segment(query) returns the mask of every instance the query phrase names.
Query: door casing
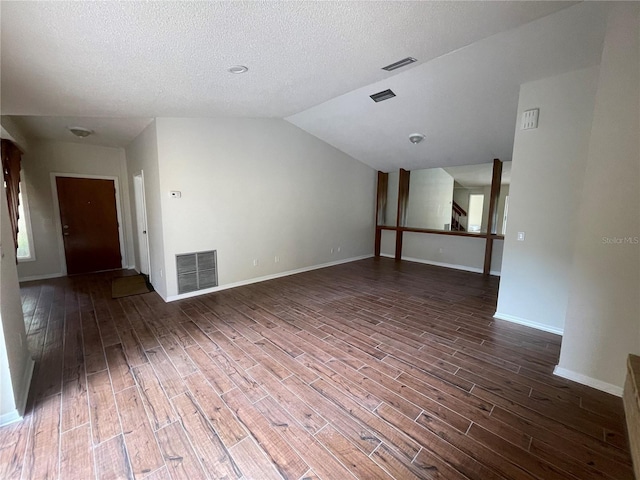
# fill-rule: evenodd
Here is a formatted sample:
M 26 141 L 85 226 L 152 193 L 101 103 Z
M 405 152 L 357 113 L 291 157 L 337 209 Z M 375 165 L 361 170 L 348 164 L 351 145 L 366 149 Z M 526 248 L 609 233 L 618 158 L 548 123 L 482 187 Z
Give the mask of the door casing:
M 134 201 L 136 217 L 136 226 L 138 237 L 139 263 L 138 267 L 142 273 L 150 276 L 151 268 L 149 244 L 149 235 L 147 218 L 144 179 L 144 172 L 141 171 L 133 176 L 134 188 Z M 142 231 L 147 232 L 142 234 Z

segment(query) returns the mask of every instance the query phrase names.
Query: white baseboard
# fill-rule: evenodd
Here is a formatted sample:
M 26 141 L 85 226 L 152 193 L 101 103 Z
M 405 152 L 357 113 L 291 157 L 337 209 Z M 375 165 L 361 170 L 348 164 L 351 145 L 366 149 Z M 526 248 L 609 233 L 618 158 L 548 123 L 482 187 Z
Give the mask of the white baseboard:
M 519 317 L 507 314 L 504 314 L 497 312 L 493 316 L 494 318 L 510 322 L 540 330 L 562 336 L 563 334 L 563 329 L 543 324 Z
M 403 256 L 401 260 L 408 261 L 447 268 L 448 268 L 470 272 L 475 273 L 483 273 L 483 269 L 464 265 L 454 264 L 445 263 L 410 257 Z M 388 258 L 395 258 L 395 255 L 383 254 L 381 252 L 380 256 Z M 500 276 L 500 271 L 490 271 L 490 275 L 496 276 Z
M 63 277 L 65 274 L 60 272 L 59 273 L 40 275 L 21 277 L 18 279 L 20 283 L 32 281 L 43 280 Z
M 23 417 L 20 415 L 17 409 L 15 409 L 11 411 L 4 414 L 0 415 L 0 427 L 14 423 L 18 421 L 22 420 Z
M 169 296 L 165 298 L 161 296 L 166 302 L 170 302 L 216 292 L 237 287 L 265 281 L 324 268 L 352 262 L 373 257 L 373 254 L 366 255 L 340 260 L 318 265 L 311 266 L 264 276 L 227 284 L 207 289 L 181 294 Z
M 22 384 L 23 388 L 19 395 L 15 399 L 16 408 L 11 411 L 4 414 L 0 415 L 0 427 L 12 423 L 22 420 L 25 410 L 35 363 L 34 363 L 33 359 L 29 359 L 28 363 L 23 374 Z
M 554 369 L 554 374 L 563 378 L 577 382 L 582 384 L 605 392 L 622 398 L 623 392 L 623 388 L 612 384 L 595 379 L 586 375 L 582 374 L 557 366 Z

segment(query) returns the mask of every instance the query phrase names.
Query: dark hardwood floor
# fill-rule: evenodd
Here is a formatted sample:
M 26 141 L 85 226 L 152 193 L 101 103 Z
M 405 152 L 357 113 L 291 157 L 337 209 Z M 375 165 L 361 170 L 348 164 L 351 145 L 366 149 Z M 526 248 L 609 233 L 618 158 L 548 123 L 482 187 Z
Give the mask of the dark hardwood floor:
M 29 345 L 37 362 L 25 421 L 0 428 L 0 479 L 113 479 L 117 478 L 324 479 L 589 479 L 631 480 L 633 476 L 620 399 L 552 375 L 561 348 L 558 336 L 493 319 L 498 282 L 479 275 L 385 259 L 370 259 L 166 304 L 154 293 L 114 300 L 110 299 L 110 279 L 121 272 L 26 283 L 22 290 Z

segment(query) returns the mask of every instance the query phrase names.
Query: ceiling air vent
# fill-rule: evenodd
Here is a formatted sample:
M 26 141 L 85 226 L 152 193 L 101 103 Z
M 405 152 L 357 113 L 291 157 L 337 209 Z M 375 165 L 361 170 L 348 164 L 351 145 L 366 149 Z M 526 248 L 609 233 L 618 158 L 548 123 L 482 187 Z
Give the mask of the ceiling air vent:
M 392 98 L 396 96 L 394 92 L 389 89 L 372 95 L 370 95 L 370 98 L 375 102 L 379 102 Z
M 390 71 L 400 68 L 415 62 L 417 61 L 415 58 L 411 57 L 407 57 L 403 59 L 393 63 L 384 67 L 382 67 L 383 70 Z
M 187 254 L 176 255 L 177 269 L 178 291 L 179 294 L 210 288 L 218 285 L 217 272 L 217 251 L 210 251 Z

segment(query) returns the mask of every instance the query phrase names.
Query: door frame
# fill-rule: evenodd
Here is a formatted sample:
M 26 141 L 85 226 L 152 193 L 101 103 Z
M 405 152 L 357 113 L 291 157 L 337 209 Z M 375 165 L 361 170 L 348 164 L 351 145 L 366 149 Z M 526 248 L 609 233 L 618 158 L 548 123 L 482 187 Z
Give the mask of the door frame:
M 126 251 L 124 240 L 124 227 L 118 179 L 118 176 L 98 175 L 69 173 L 51 172 L 50 175 L 54 213 L 54 224 L 55 224 L 59 255 L 61 266 L 61 275 L 67 276 L 67 268 L 62 226 L 56 179 L 59 177 L 64 177 L 94 179 L 109 180 L 114 181 L 116 208 L 121 259 L 121 268 L 126 268 L 127 264 Z
M 146 243 L 147 261 L 147 274 L 151 279 L 151 267 L 149 231 L 146 202 L 144 171 L 142 169 L 140 172 L 133 175 L 134 197 L 133 201 L 134 203 L 134 208 L 136 216 L 135 227 L 137 232 L 138 242 L 138 255 L 140 263 L 142 263 L 140 252 L 140 242 L 141 244 L 140 233 L 138 230 L 138 224 L 139 222 L 138 215 L 142 213 L 146 232 L 144 235 L 144 242 Z M 140 197 L 142 211 L 143 212 L 138 212 L 138 202 L 136 188 L 136 184 L 137 178 L 140 178 L 141 199 Z M 138 273 L 142 273 L 142 265 L 135 265 L 140 269 Z

